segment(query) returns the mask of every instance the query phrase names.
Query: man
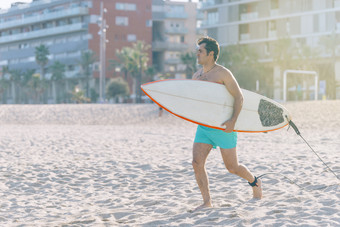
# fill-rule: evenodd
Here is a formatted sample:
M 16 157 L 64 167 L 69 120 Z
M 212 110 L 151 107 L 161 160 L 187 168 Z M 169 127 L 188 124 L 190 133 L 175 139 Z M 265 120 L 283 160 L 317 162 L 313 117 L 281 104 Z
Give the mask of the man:
M 232 117 L 221 125 L 225 127 L 225 131 L 210 128 L 202 126 L 198 126 L 193 147 L 193 160 L 192 164 L 194 169 L 196 180 L 203 198 L 203 204 L 196 209 L 212 207 L 212 201 L 210 195 L 208 178 L 205 167 L 205 163 L 209 153 L 213 147 L 219 146 L 225 166 L 230 173 L 235 174 L 248 181 L 253 190 L 253 197 L 260 199 L 262 198 L 262 194 L 261 181 L 253 175 L 251 173 L 245 166 L 238 163 L 236 148 L 237 138 L 237 132 L 233 132 L 237 118 L 241 110 L 243 102 L 243 95 L 237 82 L 231 72 L 224 67 L 216 63 L 219 53 L 219 45 L 216 40 L 209 37 L 205 37 L 198 40 L 197 60 L 200 65 L 202 65 L 202 69 L 198 70 L 193 76 L 193 80 L 203 80 L 223 84 L 235 100 L 233 113 Z

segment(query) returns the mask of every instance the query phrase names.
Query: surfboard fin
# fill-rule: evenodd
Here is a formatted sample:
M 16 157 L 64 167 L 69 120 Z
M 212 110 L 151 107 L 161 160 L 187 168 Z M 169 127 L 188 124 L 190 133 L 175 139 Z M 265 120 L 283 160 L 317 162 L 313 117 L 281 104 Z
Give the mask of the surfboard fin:
M 295 124 L 290 120 L 289 121 L 289 125 L 294 129 L 298 136 L 299 134 L 300 136 L 300 132 Z

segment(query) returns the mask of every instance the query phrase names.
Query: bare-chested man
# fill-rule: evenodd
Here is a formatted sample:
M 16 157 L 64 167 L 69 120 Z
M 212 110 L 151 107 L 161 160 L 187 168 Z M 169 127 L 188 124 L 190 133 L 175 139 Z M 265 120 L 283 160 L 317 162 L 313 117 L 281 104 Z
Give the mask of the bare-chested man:
M 203 204 L 196 209 L 212 207 L 212 201 L 210 196 L 208 176 L 205 167 L 206 160 L 212 148 L 218 146 L 220 149 L 225 166 L 230 173 L 235 174 L 248 181 L 248 183 L 253 187 L 253 198 L 262 198 L 261 180 L 255 177 L 245 166 L 238 163 L 236 148 L 237 138 L 237 132 L 233 132 L 236 121 L 241 110 L 243 102 L 243 95 L 237 82 L 231 72 L 223 66 L 216 64 L 219 53 L 219 45 L 216 40 L 209 37 L 198 39 L 197 43 L 198 45 L 197 55 L 198 63 L 203 66 L 202 69 L 198 70 L 193 76 L 193 80 L 203 80 L 223 84 L 229 92 L 235 99 L 234 106 L 233 116 L 221 125 L 225 127 L 225 131 L 210 128 L 202 126 L 198 126 L 193 147 L 193 160 L 192 164 L 194 169 L 196 180 L 203 198 Z

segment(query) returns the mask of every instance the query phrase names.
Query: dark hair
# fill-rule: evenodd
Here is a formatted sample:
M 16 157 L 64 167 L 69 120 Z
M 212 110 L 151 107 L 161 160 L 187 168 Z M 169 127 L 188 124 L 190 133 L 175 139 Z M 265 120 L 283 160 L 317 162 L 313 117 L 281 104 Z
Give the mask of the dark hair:
M 207 44 L 205 46 L 206 51 L 207 49 L 207 54 L 209 54 L 212 50 L 214 53 L 214 60 L 216 61 L 218 57 L 220 49 L 218 42 L 214 39 L 210 37 L 206 36 L 208 37 L 203 37 L 198 40 L 197 43 L 199 45 L 203 44 L 203 43 Z

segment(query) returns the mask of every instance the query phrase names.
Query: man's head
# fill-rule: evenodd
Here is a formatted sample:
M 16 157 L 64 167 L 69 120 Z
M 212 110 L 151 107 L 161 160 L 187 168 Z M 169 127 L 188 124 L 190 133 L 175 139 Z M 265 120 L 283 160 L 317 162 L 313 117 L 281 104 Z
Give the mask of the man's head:
M 207 57 L 213 57 L 213 60 L 216 62 L 218 58 L 220 48 L 218 42 L 214 39 L 210 37 L 202 37 L 204 38 L 200 38 L 197 42 L 198 47 L 199 46 L 198 52 L 201 52 L 201 54 L 206 54 Z M 198 59 L 199 61 L 201 60 L 199 59 Z M 204 52 L 206 53 L 203 53 Z

